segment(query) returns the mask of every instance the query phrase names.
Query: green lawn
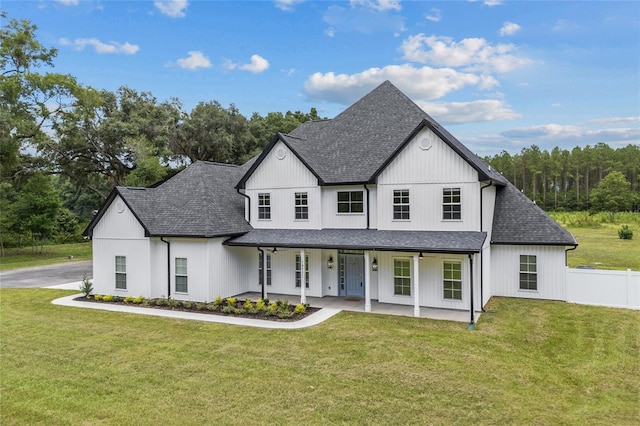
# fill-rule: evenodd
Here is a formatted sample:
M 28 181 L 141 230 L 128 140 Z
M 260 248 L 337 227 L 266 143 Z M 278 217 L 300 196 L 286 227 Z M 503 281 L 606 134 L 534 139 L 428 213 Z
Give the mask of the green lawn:
M 45 245 L 43 249 L 43 253 L 33 252 L 31 246 L 20 248 L 7 248 L 4 257 L 0 257 L 0 271 L 13 269 L 69 262 L 69 261 L 92 260 L 92 245 L 90 241 L 84 243 L 49 245 Z M 68 258 L 73 255 L 73 259 Z
M 640 312 L 543 301 L 503 299 L 493 299 L 473 331 L 464 324 L 442 321 L 344 312 L 318 326 L 301 330 L 270 330 L 53 306 L 50 301 L 71 292 L 41 289 L 1 289 L 0 294 L 1 332 L 0 423 L 4 425 L 45 424 L 50 425 L 284 424 L 596 424 L 640 424 Z

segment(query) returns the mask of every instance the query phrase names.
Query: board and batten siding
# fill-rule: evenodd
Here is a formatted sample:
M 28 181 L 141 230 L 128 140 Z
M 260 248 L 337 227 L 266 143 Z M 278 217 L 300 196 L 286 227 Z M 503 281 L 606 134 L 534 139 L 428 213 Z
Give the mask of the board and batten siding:
M 209 240 L 209 249 L 208 250 L 209 260 L 208 264 L 210 281 L 209 292 L 207 300 L 210 301 L 219 296 L 223 298 L 240 294 L 250 291 L 254 272 L 252 271 L 257 270 L 257 252 L 256 248 L 231 247 L 221 244 L 227 238 L 214 238 Z
M 97 239 L 141 239 L 145 238 L 145 232 L 143 227 L 124 202 L 120 196 L 116 196 L 111 203 L 104 214 L 94 228 L 92 238 Z
M 544 299 L 555 300 L 565 300 L 565 281 L 566 277 L 565 266 L 565 247 L 557 246 L 511 245 L 491 245 L 491 280 L 490 285 L 491 293 L 496 296 Z M 535 255 L 537 271 L 537 290 L 520 290 L 519 285 L 520 261 L 520 255 Z
M 209 270 L 208 265 L 210 256 L 209 253 L 209 239 L 196 239 L 166 238 L 170 241 L 171 247 L 171 260 L 170 262 L 171 274 L 170 280 L 171 284 L 171 297 L 177 300 L 204 301 L 210 301 L 209 294 Z M 176 274 L 175 265 L 175 258 L 183 258 L 187 259 L 187 292 L 183 293 L 177 292 L 175 282 Z M 166 251 L 163 257 L 166 259 Z

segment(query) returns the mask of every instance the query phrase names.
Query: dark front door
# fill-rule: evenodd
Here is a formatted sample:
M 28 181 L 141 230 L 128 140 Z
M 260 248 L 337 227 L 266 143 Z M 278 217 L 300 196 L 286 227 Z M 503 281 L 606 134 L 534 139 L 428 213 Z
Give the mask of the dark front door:
M 346 296 L 364 297 L 364 259 L 363 255 L 351 254 L 346 254 L 344 259 L 345 263 L 345 274 Z

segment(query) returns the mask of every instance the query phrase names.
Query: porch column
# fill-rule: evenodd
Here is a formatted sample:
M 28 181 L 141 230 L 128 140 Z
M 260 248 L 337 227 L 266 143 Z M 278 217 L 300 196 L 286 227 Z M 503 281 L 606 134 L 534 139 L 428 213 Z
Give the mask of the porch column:
M 300 278 L 301 276 L 300 285 L 301 289 L 300 294 L 300 304 L 307 304 L 306 297 L 306 267 L 305 250 L 301 248 L 300 253 Z
M 371 304 L 370 281 L 370 276 L 371 272 L 370 259 L 369 252 L 365 251 L 364 256 L 364 265 L 365 265 L 364 269 L 365 291 L 365 312 L 371 312 Z
M 413 276 L 414 284 L 413 288 L 414 300 L 414 317 L 420 317 L 419 291 L 419 255 L 413 255 Z
M 267 298 L 268 298 L 267 289 L 267 260 L 268 252 L 267 250 L 263 250 L 262 255 L 263 253 L 262 259 L 263 263 L 262 268 L 263 277 L 262 292 L 262 296 L 263 300 Z

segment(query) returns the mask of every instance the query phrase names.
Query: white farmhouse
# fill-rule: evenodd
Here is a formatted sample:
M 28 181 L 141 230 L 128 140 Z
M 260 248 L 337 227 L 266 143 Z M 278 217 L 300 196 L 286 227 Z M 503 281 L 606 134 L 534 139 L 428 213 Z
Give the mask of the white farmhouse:
M 565 251 L 578 245 L 573 237 L 498 173 L 484 163 L 388 81 L 382 84 L 332 120 L 307 122 L 289 134 L 277 134 L 261 154 L 241 167 L 199 161 L 153 188 L 116 187 L 84 232 L 93 239 L 94 287 L 96 293 L 208 301 L 252 291 L 301 296 L 303 303 L 307 297 L 360 297 L 366 311 L 371 311 L 371 302 L 410 305 L 418 316 L 421 307 L 456 309 L 473 312 L 486 304 L 491 295 L 564 300 Z

